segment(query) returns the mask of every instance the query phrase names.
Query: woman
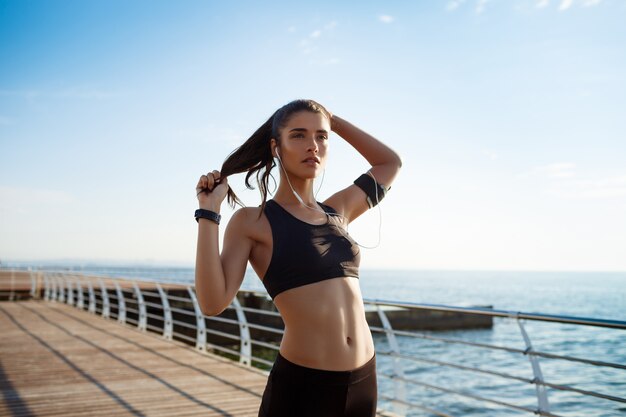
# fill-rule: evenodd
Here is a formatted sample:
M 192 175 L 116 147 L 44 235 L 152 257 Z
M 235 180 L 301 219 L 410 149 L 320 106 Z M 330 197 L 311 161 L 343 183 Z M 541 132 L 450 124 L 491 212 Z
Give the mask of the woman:
M 232 301 L 241 285 L 248 261 L 262 280 L 284 321 L 285 329 L 278 356 L 270 373 L 258 416 L 277 417 L 364 417 L 376 415 L 377 387 L 374 344 L 365 316 L 358 278 L 360 254 L 358 246 L 347 234 L 347 225 L 382 199 L 401 167 L 400 157 L 386 145 L 311 100 L 296 100 L 280 108 L 240 147 L 227 158 L 221 170 L 202 175 L 196 188 L 200 209 L 195 213 L 199 224 L 195 280 L 198 302 L 206 315 L 219 315 Z M 315 178 L 323 172 L 327 160 L 331 130 L 348 142 L 371 164 L 371 169 L 354 183 L 320 203 L 315 200 L 313 186 Z M 260 207 L 243 207 L 234 213 L 225 231 L 221 256 L 218 245 L 219 208 L 227 195 L 232 206 L 240 201 L 228 186 L 227 176 L 247 171 L 246 186 L 255 173 L 263 199 Z M 273 199 L 266 200 L 270 171 L 279 164 L 280 182 Z

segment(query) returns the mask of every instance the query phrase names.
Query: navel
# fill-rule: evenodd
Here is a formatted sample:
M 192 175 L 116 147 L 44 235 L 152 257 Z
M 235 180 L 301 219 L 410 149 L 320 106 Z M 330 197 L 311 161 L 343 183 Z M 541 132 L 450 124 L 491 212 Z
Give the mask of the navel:
M 346 340 L 347 344 L 348 344 L 350 345 L 352 341 L 353 340 L 349 337 L 347 337 Z

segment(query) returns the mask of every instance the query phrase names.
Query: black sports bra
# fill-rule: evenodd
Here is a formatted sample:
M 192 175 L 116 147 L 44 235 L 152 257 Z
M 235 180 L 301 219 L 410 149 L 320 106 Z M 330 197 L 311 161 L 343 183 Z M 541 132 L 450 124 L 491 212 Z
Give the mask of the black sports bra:
M 358 270 L 360 262 L 360 251 L 358 246 L 345 230 L 340 230 L 338 226 L 328 219 L 326 223 L 321 225 L 313 225 L 300 220 L 295 217 L 273 200 L 267 200 L 264 212 L 268 219 L 272 230 L 273 246 L 271 261 L 262 282 L 273 300 L 281 292 L 297 287 L 329 279 L 340 277 L 358 277 Z M 337 213 L 334 209 L 328 206 L 318 203 L 326 213 Z

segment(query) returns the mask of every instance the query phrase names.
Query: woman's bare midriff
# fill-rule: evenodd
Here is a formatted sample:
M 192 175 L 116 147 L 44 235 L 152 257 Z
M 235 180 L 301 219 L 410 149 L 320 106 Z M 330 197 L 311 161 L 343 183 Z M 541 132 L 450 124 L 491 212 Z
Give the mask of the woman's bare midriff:
M 291 362 L 311 368 L 342 371 L 355 369 L 367 363 L 374 355 L 375 350 L 372 337 L 365 316 L 364 307 L 358 279 L 351 277 L 340 277 L 326 280 L 288 290 L 275 297 L 274 302 L 285 323 L 285 331 L 280 347 L 281 355 Z
M 375 351 L 372 336 L 366 321 L 363 302 L 358 278 L 350 277 L 339 277 L 325 280 L 287 290 L 274 297 L 274 302 L 282 317 L 285 324 L 285 330 L 279 352 L 289 361 L 304 366 L 318 369 L 342 371 L 355 369 L 367 363 L 374 355 Z M 245 208 L 249 211 L 245 228 L 254 244 L 250 256 L 250 263 L 259 277 L 265 276 L 272 256 L 272 231 L 267 217 L 263 214 L 259 217 L 259 208 Z

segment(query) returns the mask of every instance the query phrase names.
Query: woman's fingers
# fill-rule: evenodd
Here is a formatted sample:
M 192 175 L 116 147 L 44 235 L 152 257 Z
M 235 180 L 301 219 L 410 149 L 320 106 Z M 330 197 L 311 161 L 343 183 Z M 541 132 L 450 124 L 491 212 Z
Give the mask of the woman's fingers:
M 214 170 L 206 174 L 207 180 L 207 188 L 211 191 L 219 184 L 221 179 L 220 176 L 220 172 L 216 170 Z
M 208 179 L 206 175 L 202 175 L 199 180 L 196 187 L 197 190 L 207 189 L 208 183 Z
M 222 183 L 227 184 L 226 178 L 222 179 L 220 176 L 220 172 L 216 170 L 213 170 L 204 175 L 201 176 L 196 187 L 196 191 L 198 195 L 202 192 L 208 193 L 212 191 L 218 185 Z
M 220 172 L 216 170 L 210 171 L 207 175 L 209 179 L 209 189 L 212 191 L 215 187 L 215 186 L 219 184 L 220 180 Z

